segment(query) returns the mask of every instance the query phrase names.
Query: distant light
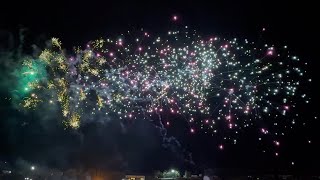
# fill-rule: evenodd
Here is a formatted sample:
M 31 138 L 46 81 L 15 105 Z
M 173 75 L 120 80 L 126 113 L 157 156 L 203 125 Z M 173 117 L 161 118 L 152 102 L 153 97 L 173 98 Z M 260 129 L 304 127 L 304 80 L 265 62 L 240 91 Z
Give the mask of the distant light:
M 219 149 L 222 150 L 224 149 L 224 146 L 223 145 L 219 145 Z
M 263 134 L 267 134 L 268 132 L 266 129 L 262 128 L 261 131 Z
M 35 166 L 31 166 L 31 168 L 30 168 L 32 171 L 35 170 Z
M 230 95 L 234 93 L 234 89 L 232 88 L 228 90 L 230 91 L 228 92 L 229 94 Z
M 175 21 L 179 20 L 178 19 L 178 18 L 175 14 L 173 17 L 174 22 Z
M 175 171 L 176 170 L 172 169 L 171 172 L 174 173 Z
M 270 49 L 267 53 L 267 55 L 273 55 L 273 51 L 271 50 Z
M 296 164 L 292 161 L 291 164 L 292 165 Z

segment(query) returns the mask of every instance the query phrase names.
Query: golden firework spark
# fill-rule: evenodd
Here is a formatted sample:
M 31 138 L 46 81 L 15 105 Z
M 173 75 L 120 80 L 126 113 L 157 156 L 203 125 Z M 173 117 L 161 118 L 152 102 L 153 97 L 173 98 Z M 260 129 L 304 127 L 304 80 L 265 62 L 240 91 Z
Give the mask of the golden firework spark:
M 52 45 L 59 48 L 61 51 L 61 41 L 57 38 L 53 38 L 51 39 L 52 41 Z
M 22 106 L 25 108 L 30 108 L 28 109 L 33 108 L 34 108 L 36 107 L 38 103 L 43 102 L 34 94 L 32 94 L 31 97 L 26 98 L 22 103 Z
M 97 100 L 98 98 L 97 103 L 97 104 L 99 108 L 99 111 L 103 106 L 103 98 L 102 98 L 99 96 L 97 96 Z
M 47 49 L 43 50 L 39 57 L 40 59 L 41 60 L 48 64 L 50 64 L 51 60 L 51 59 L 53 56 L 51 51 Z
M 70 119 L 68 125 L 69 123 L 69 126 L 75 129 L 79 128 L 80 126 L 80 115 L 76 113 L 73 113 Z
M 86 99 L 86 95 L 82 89 L 80 91 L 80 101 L 82 101 Z

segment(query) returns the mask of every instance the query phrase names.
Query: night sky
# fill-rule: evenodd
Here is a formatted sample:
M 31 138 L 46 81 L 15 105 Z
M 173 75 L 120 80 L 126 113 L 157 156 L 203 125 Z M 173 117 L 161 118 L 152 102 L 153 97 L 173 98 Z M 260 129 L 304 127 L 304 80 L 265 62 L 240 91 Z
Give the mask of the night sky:
M 143 28 L 155 34 L 165 34 L 173 25 L 170 18 L 176 14 L 179 18 L 178 24 L 185 25 L 205 35 L 217 35 L 225 37 L 239 37 L 257 41 L 262 35 L 262 28 L 266 29 L 262 36 L 266 41 L 278 45 L 286 45 L 304 61 L 309 63 L 307 77 L 312 77 L 312 86 L 303 88 L 313 98 L 309 105 L 302 104 L 299 109 L 303 122 L 283 138 L 279 157 L 275 157 L 272 150 L 273 146 L 259 144 L 256 131 L 252 129 L 240 134 L 238 145 L 226 144 L 223 151 L 219 150 L 218 146 L 220 142 L 218 136 L 212 137 L 201 132 L 191 135 L 186 128 L 172 128 L 167 131 L 179 140 L 183 147 L 175 149 L 164 148 L 157 130 L 149 123 L 138 121 L 130 126 L 124 134 L 118 124 L 114 123 L 103 125 L 93 123 L 82 127 L 78 130 L 65 130 L 56 116 L 45 113 L 45 107 L 39 107 L 42 113 L 23 113 L 17 110 L 9 99 L 10 93 L 7 87 L 11 79 L 4 79 L 5 75 L 9 70 L 1 58 L 1 77 L 0 132 L 0 160 L 15 162 L 18 158 L 44 166 L 61 168 L 80 167 L 93 167 L 120 170 L 128 169 L 139 172 L 150 172 L 156 169 L 164 169 L 174 167 L 182 169 L 200 170 L 204 168 L 223 168 L 273 170 L 278 168 L 298 172 L 306 172 L 319 173 L 320 147 L 318 131 L 319 121 L 314 118 L 319 111 L 319 90 L 318 57 L 318 42 L 319 34 L 316 29 L 317 21 L 316 5 L 306 1 L 251 1 L 194 1 L 190 0 L 180 1 L 135 1 L 129 2 L 121 0 L 113 1 L 59 1 L 21 2 L 12 0 L 0 3 L 0 34 L 2 38 L 7 32 L 11 32 L 15 35 L 17 43 L 18 29 L 26 28 L 26 44 L 41 43 L 45 40 L 54 37 L 60 38 L 64 47 L 69 51 L 75 45 L 83 45 L 93 39 L 106 36 L 113 36 L 128 30 L 135 30 Z M 189 151 L 195 164 L 191 164 L 185 161 L 186 157 Z M 271 152 L 262 153 L 265 148 Z M 26 47 L 26 52 L 30 54 L 30 49 Z

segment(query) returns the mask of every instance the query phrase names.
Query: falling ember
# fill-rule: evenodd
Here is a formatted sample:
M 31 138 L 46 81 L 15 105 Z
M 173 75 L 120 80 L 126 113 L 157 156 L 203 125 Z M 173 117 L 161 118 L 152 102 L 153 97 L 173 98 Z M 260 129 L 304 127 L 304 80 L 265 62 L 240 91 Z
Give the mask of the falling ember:
M 229 94 L 230 95 L 234 93 L 234 89 L 233 88 L 228 90 L 230 91 L 228 92 Z
M 267 130 L 263 128 L 262 127 L 261 132 L 264 134 L 268 134 L 268 130 Z
M 224 149 L 224 147 L 221 143 L 221 145 L 219 145 L 219 149 L 222 150 Z
M 175 14 L 173 17 L 174 22 L 175 21 L 179 20 L 178 19 L 178 18 Z

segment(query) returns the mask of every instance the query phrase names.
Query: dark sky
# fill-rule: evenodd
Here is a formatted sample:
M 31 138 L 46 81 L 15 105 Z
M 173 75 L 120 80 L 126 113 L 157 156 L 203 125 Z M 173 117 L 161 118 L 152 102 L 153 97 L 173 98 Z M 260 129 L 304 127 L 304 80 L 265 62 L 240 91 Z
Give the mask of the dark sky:
M 221 1 L 196 0 L 172 1 L 104 1 L 93 0 L 81 1 L 25 1 L 21 2 L 12 0 L 0 3 L 0 30 L 16 33 L 21 26 L 27 28 L 27 38 L 33 41 L 40 37 L 59 37 L 62 41 L 66 48 L 70 49 L 73 45 L 82 45 L 90 40 L 107 35 L 112 35 L 134 29 L 144 28 L 153 33 L 164 33 L 171 27 L 170 18 L 174 15 L 179 15 L 179 23 L 187 25 L 205 35 L 216 34 L 227 37 L 241 37 L 255 40 L 259 38 L 262 27 L 267 29 L 264 36 L 269 42 L 278 45 L 287 44 L 293 52 L 310 64 L 309 72 L 313 79 L 313 86 L 308 88 L 313 97 L 313 104 L 301 109 L 307 127 L 298 127 L 290 136 L 286 137 L 282 151 L 284 155 L 277 159 L 271 154 L 261 152 L 254 133 L 249 132 L 240 136 L 243 140 L 237 145 L 228 147 L 222 152 L 217 149 L 217 138 L 213 138 L 200 134 L 191 137 L 180 132 L 173 132 L 187 150 L 193 153 L 193 157 L 197 167 L 260 168 L 270 168 L 279 167 L 291 170 L 311 169 L 320 172 L 319 141 L 317 130 L 319 123 L 311 120 L 315 112 L 320 111 L 316 103 L 319 98 L 317 84 L 319 80 L 317 72 L 317 42 L 319 33 L 316 29 L 317 21 L 316 4 L 306 1 Z M 0 122 L 0 132 L 1 144 L 0 159 L 13 159 L 18 157 L 50 166 L 64 167 L 82 164 L 89 166 L 105 166 L 111 162 L 121 162 L 119 166 L 124 166 L 137 171 L 147 171 L 175 166 L 181 168 L 190 167 L 176 158 L 177 154 L 171 153 L 162 147 L 158 135 L 148 124 L 138 123 L 125 135 L 118 132 L 118 125 L 109 125 L 113 128 L 90 125 L 79 132 L 71 132 L 63 130 L 51 117 L 44 118 L 41 122 L 37 121 L 39 114 L 27 115 L 17 112 L 5 101 L 1 100 L 1 113 L 5 113 Z M 20 118 L 26 118 L 27 126 L 21 126 Z M 292 160 L 297 164 L 293 167 L 289 166 Z M 6 89 L 1 89 L 2 95 L 6 95 Z M 308 138 L 313 140 L 311 145 L 307 143 Z

